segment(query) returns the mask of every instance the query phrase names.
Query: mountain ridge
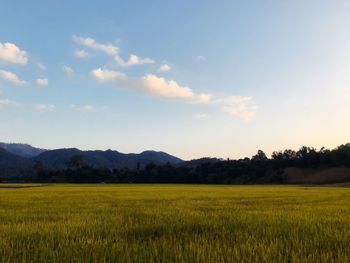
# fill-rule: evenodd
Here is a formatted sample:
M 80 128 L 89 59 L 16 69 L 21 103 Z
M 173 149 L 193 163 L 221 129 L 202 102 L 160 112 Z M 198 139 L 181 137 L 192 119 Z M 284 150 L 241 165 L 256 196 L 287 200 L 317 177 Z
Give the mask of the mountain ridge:
M 159 165 L 168 163 L 173 164 L 178 164 L 184 162 L 184 161 L 177 157 L 171 155 L 165 152 L 148 150 L 138 153 L 122 153 L 111 149 L 105 150 L 86 150 L 86 151 L 75 148 L 63 148 L 50 150 L 46 150 L 34 147 L 28 144 L 18 144 L 14 143 L 8 144 L 4 143 L 0 143 L 0 177 L 11 174 L 11 170 L 16 176 L 30 171 L 36 163 L 40 162 L 45 168 L 55 170 L 69 168 L 72 158 L 79 156 L 82 165 L 99 168 L 116 169 L 124 168 L 133 169 L 142 169 L 149 164 L 152 163 Z
M 31 158 L 36 156 L 48 150 L 44 149 L 43 149 L 31 146 L 31 145 L 23 143 L 8 143 L 0 142 L 0 148 L 4 149 L 9 152 L 18 156 L 19 156 L 27 158 Z

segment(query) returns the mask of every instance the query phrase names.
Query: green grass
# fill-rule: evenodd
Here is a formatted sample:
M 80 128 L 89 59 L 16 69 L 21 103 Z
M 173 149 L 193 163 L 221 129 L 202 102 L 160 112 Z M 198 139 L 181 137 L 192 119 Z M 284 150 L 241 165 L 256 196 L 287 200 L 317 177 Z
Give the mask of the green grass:
M 0 261 L 5 262 L 350 262 L 350 188 L 283 186 L 213 186 L 165 185 L 49 185 L 49 186 L 30 188 L 0 188 Z

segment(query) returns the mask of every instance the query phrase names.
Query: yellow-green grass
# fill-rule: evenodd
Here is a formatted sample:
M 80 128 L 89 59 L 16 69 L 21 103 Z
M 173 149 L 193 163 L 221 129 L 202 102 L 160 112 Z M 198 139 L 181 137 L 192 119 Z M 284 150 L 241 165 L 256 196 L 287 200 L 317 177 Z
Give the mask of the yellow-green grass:
M 49 185 L 44 187 L 26 188 L 0 188 L 0 261 L 5 262 L 350 262 L 350 188 L 286 186 L 206 186 L 184 185 Z

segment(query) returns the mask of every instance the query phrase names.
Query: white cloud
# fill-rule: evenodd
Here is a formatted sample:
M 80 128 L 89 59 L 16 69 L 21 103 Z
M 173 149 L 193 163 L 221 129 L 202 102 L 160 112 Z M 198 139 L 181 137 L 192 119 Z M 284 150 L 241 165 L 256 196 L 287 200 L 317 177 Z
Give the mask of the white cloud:
M 124 73 L 116 71 L 99 68 L 91 71 L 91 75 L 101 84 L 111 84 L 121 88 L 139 91 L 158 97 L 173 100 L 177 100 L 195 103 L 205 103 L 213 105 L 218 105 L 222 111 L 231 115 L 247 121 L 249 121 L 253 119 L 256 113 L 257 107 L 254 102 L 252 97 L 236 96 L 232 96 L 221 98 L 215 98 L 210 94 L 200 93 L 196 93 L 188 87 L 179 85 L 175 80 L 167 80 L 164 78 L 151 74 L 138 78 L 133 78 L 129 77 Z M 195 117 L 199 119 L 205 119 L 210 118 L 210 114 L 197 114 Z
M 140 78 L 129 78 L 126 74 L 116 71 L 108 70 L 104 70 L 100 68 L 91 71 L 92 76 L 100 83 L 108 83 L 116 85 L 123 88 L 142 91 L 155 96 L 168 99 L 177 100 L 182 100 L 190 102 L 203 103 L 209 103 L 211 95 L 207 94 L 199 94 L 195 93 L 188 87 L 184 86 L 180 86 L 176 81 L 172 80 L 169 81 L 163 78 L 150 74 Z
M 51 112 L 55 111 L 55 107 L 56 109 L 55 105 L 51 104 L 35 104 L 34 107 L 37 111 L 42 111 L 40 112 L 47 111 Z
M 6 99 L 0 99 L 0 109 L 3 106 L 13 106 L 17 107 L 21 105 L 21 103 L 17 101 Z
M 234 96 L 232 96 L 227 98 L 214 101 L 214 103 L 219 103 L 222 105 L 221 108 L 222 111 L 234 116 L 238 117 L 246 121 L 248 121 L 252 120 L 256 113 L 257 107 L 254 102 L 252 98 L 253 97 Z
M 117 71 L 110 70 L 106 70 L 99 68 L 98 69 L 92 70 L 91 73 L 99 83 L 111 83 L 115 82 L 119 80 L 125 80 L 127 79 L 127 75 L 121 72 Z
M 71 67 L 64 65 L 62 68 L 63 72 L 67 75 L 66 76 L 71 78 L 74 77 L 74 71 Z
M 156 62 L 155 61 L 149 58 L 141 58 L 133 54 L 132 53 L 129 57 L 128 61 L 124 61 L 119 55 L 115 56 L 115 59 L 118 65 L 122 67 L 128 67 L 138 65 L 148 64 L 152 64 Z
M 40 78 L 36 79 L 36 84 L 40 86 L 47 86 L 48 84 L 48 79 L 46 78 Z
M 201 61 L 206 61 L 206 57 L 201 55 L 200 55 L 196 57 L 198 58 L 197 59 Z
M 27 64 L 28 60 L 27 54 L 26 52 L 22 50 L 14 44 L 12 43 L 6 43 L 2 44 L 0 41 L 0 61 L 3 61 L 7 63 L 20 64 L 25 65 L 23 64 Z
M 96 42 L 93 38 L 86 38 L 75 36 L 73 36 L 73 39 L 76 43 L 94 50 L 103 52 L 111 56 L 116 56 L 119 52 L 119 48 L 116 46 L 109 43 L 106 43 L 104 44 Z
M 86 38 L 75 36 L 73 36 L 74 42 L 83 46 L 90 49 L 97 51 L 102 52 L 114 58 L 118 66 L 123 67 L 129 67 L 137 65 L 152 64 L 156 62 L 150 58 L 143 58 L 133 54 L 129 56 L 128 60 L 124 60 L 119 54 L 120 51 L 118 46 L 114 45 L 110 43 L 99 43 L 94 39 L 90 37 Z M 75 56 L 82 59 L 88 57 L 89 53 L 84 50 L 75 50 Z
M 75 57 L 82 59 L 85 59 L 89 57 L 89 53 L 87 51 L 83 50 L 76 50 L 74 53 Z
M 211 115 L 206 113 L 198 113 L 200 114 L 196 114 L 193 116 L 197 119 L 202 120 L 210 119 L 211 117 Z
M 171 70 L 171 66 L 168 65 L 168 64 L 164 64 L 159 67 L 158 71 L 162 72 L 166 72 Z
M 22 80 L 14 73 L 9 71 L 1 70 L 0 71 L 0 77 L 7 81 L 12 83 L 13 84 L 17 86 L 25 86 L 29 84 L 26 81 Z
M 71 104 L 71 108 L 78 111 L 88 113 L 88 112 L 92 112 L 94 111 L 94 107 L 91 105 L 84 105 L 80 106 L 73 104 Z
M 157 96 L 170 99 L 174 99 L 185 100 L 193 102 L 206 103 L 210 101 L 210 94 L 197 94 L 192 91 L 189 87 L 183 86 L 178 85 L 176 81 L 172 80 L 169 81 L 161 77 L 158 77 L 152 74 L 150 74 L 142 78 L 142 81 L 144 85 L 145 90 L 154 95 Z

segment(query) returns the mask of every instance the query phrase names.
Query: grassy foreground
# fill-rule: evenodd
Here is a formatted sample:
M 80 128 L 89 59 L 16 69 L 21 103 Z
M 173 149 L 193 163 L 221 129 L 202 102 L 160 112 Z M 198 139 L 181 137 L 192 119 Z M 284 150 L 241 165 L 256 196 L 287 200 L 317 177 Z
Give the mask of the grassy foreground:
M 0 188 L 0 262 L 7 262 L 249 262 L 350 262 L 350 188 L 282 186 L 212 186 L 164 185 L 50 185 L 41 187 L 25 188 Z

